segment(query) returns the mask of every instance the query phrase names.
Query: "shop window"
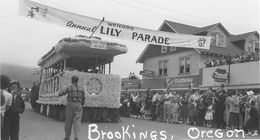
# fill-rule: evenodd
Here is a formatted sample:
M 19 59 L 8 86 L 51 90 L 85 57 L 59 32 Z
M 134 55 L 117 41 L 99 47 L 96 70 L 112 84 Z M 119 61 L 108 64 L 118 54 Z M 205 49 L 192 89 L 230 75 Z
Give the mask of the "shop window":
M 180 58 L 179 61 L 179 74 L 190 74 L 191 72 L 191 58 L 189 57 L 182 57 L 184 58 Z
M 168 60 L 160 60 L 159 63 L 159 75 L 162 76 L 167 76 L 168 70 Z

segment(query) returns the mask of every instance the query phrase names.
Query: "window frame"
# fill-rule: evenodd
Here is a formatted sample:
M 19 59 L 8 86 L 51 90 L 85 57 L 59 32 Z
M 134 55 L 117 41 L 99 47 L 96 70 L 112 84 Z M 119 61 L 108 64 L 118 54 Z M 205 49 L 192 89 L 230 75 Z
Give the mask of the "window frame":
M 158 75 L 161 76 L 167 76 L 168 74 L 168 61 L 170 60 L 167 59 L 163 59 L 165 60 L 159 60 L 158 63 L 159 64 L 158 69 Z M 166 69 L 166 73 L 165 71 Z
M 212 31 L 211 30 L 210 35 L 212 39 L 213 37 L 213 33 L 215 37 L 214 38 L 216 38 L 215 41 L 214 43 L 211 39 L 211 45 L 213 45 L 219 47 L 226 48 L 227 47 L 226 42 L 226 38 L 225 34 L 219 31 L 214 31 L 216 30 Z M 220 39 L 222 35 L 223 39 L 223 41 L 222 45 L 218 44 L 222 41 Z
M 185 56 L 183 57 L 179 57 L 179 75 L 186 75 L 191 74 L 192 58 L 191 60 L 192 56 Z M 185 71 L 187 70 L 187 65 L 189 65 L 189 72 Z M 184 63 L 182 66 L 181 62 L 183 59 Z M 181 68 L 183 67 L 183 72 L 181 72 Z M 191 61 L 189 62 L 191 63 L 187 63 L 188 61 L 187 60 Z
M 161 53 L 166 53 L 168 48 L 167 46 L 163 46 L 162 44 L 161 49 Z
M 247 51 L 250 52 L 255 52 L 255 50 L 256 42 L 253 40 L 248 40 L 247 43 L 248 41 L 247 46 Z M 251 45 L 253 46 L 249 46 L 250 43 L 253 43 Z M 250 51 L 250 47 L 252 50 L 253 51 Z

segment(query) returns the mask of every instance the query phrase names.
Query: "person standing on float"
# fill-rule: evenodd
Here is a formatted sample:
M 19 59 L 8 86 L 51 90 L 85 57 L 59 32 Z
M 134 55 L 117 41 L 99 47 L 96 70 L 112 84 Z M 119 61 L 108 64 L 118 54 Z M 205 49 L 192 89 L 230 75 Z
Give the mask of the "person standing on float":
M 78 140 L 80 126 L 82 115 L 82 107 L 85 102 L 85 97 L 84 90 L 82 87 L 78 86 L 78 77 L 76 76 L 72 76 L 71 81 L 71 85 L 67 87 L 63 90 L 62 89 L 58 95 L 61 96 L 67 94 L 67 103 L 65 113 L 65 136 L 64 140 L 69 140 L 70 138 L 72 125 L 73 125 L 74 133 L 74 140 Z

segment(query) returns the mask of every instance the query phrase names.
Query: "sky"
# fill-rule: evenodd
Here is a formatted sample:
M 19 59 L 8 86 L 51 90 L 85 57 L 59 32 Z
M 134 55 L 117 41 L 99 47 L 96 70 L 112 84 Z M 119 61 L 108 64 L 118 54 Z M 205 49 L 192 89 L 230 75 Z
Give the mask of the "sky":
M 164 20 L 168 20 L 199 27 L 206 26 L 217 23 L 221 23 L 232 34 L 239 34 L 247 32 L 256 31 L 260 32 L 260 17 L 259 0 L 123 0 L 31 0 L 36 2 L 67 11 L 83 15 L 100 19 L 105 18 L 105 20 L 149 29 L 158 30 L 158 29 Z M 52 24 L 45 23 L 27 18 L 17 16 L 19 3 L 19 0 L 0 0 L 0 36 L 1 40 L 0 51 L 1 54 L 0 59 L 1 62 L 26 66 L 34 68 L 37 67 L 38 60 L 54 46 L 55 46 L 60 39 L 67 37 L 72 37 L 79 34 L 84 35 L 84 33 L 79 31 L 73 30 Z M 121 43 L 128 47 L 128 52 L 124 54 L 115 57 L 112 66 L 112 74 L 117 74 L 123 77 L 127 77 L 131 71 L 138 75 L 139 71 L 142 70 L 142 64 L 136 64 L 136 60 L 145 48 L 147 44 L 124 40 L 118 40 L 110 38 L 102 37 L 103 40 Z

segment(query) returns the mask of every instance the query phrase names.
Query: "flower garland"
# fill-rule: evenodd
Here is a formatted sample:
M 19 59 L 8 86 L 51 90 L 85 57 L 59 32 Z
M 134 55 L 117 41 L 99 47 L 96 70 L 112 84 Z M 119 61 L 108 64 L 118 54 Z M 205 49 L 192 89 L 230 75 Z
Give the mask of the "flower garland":
M 86 73 L 75 71 L 67 71 L 61 76 L 60 77 L 60 82 L 61 80 L 60 86 L 62 89 L 70 85 L 71 85 L 71 77 L 75 75 L 79 77 L 78 85 L 84 88 L 85 90 L 85 96 L 86 98 L 84 106 L 91 107 L 100 107 L 115 108 L 119 108 L 120 106 L 120 96 L 121 84 L 120 77 L 117 75 L 93 74 L 95 73 Z M 36 102 L 43 104 L 66 104 L 67 100 L 66 101 L 66 96 L 58 97 L 58 92 L 54 93 L 44 94 L 43 91 L 46 91 L 42 89 L 40 91 L 39 100 Z M 99 80 L 101 85 L 99 85 L 100 89 L 101 90 L 97 93 L 99 94 L 92 95 L 88 92 L 88 88 L 87 83 L 93 78 Z M 97 85 L 93 84 L 91 88 L 95 89 Z M 45 88 L 42 85 L 41 88 Z

